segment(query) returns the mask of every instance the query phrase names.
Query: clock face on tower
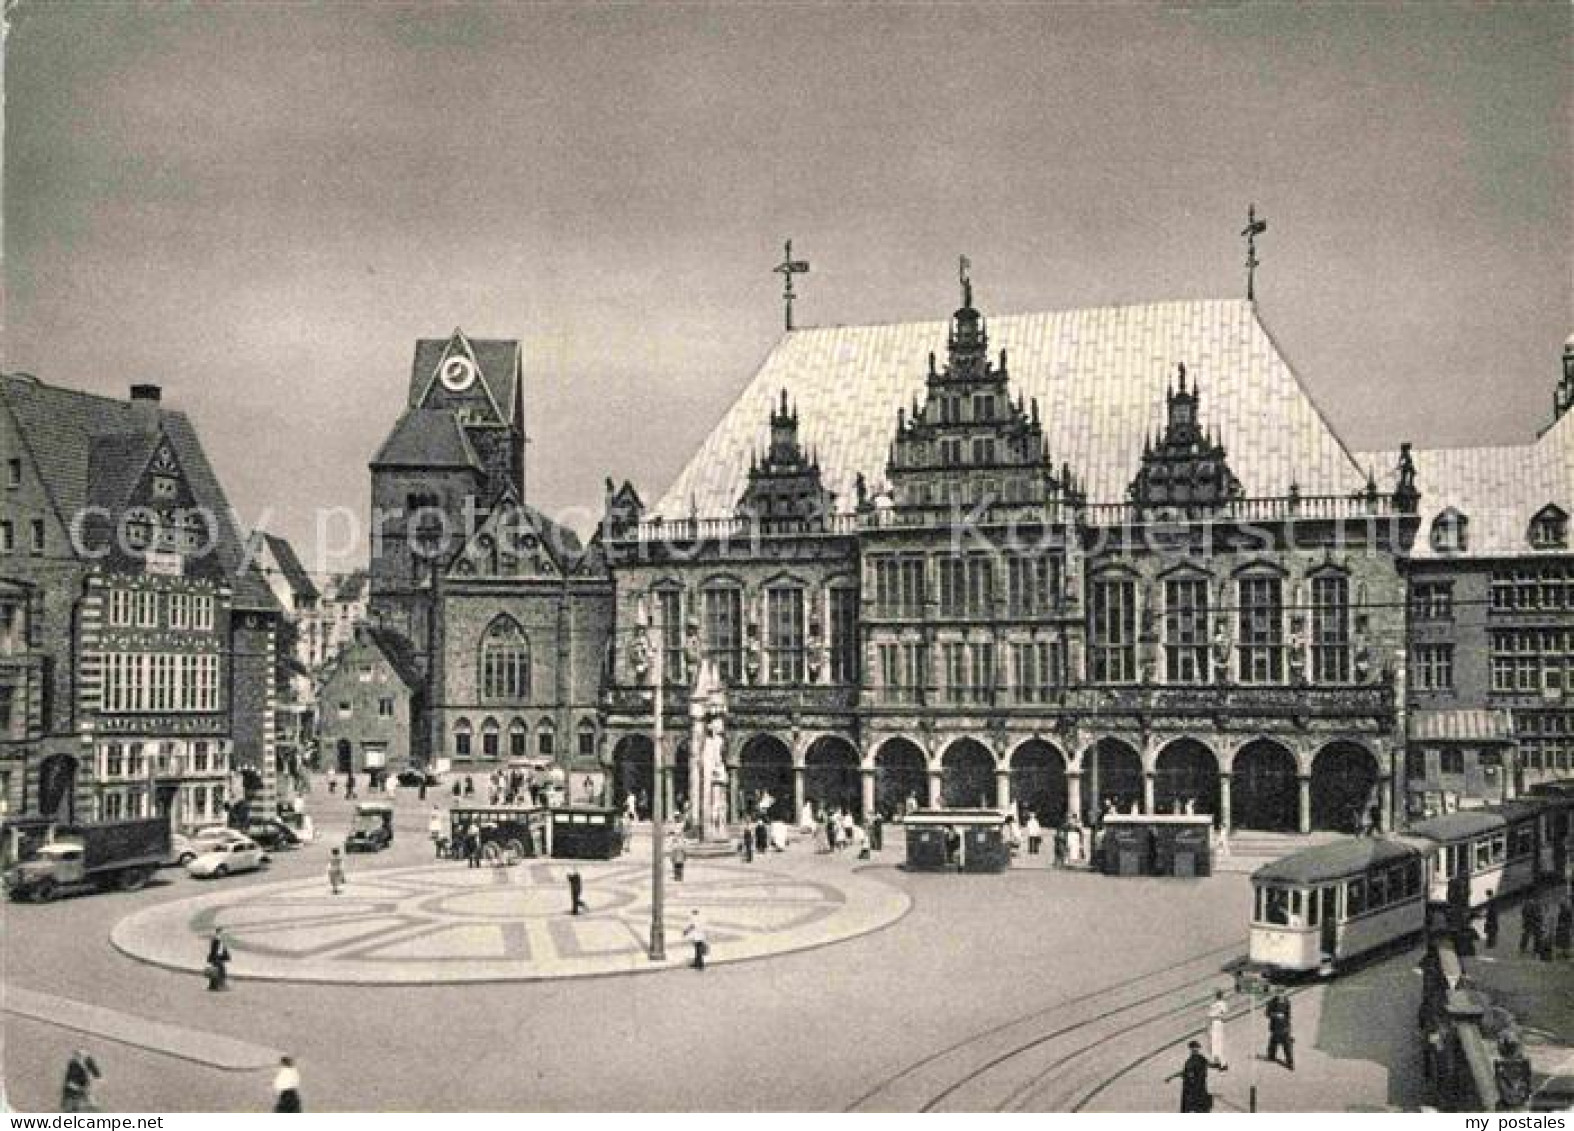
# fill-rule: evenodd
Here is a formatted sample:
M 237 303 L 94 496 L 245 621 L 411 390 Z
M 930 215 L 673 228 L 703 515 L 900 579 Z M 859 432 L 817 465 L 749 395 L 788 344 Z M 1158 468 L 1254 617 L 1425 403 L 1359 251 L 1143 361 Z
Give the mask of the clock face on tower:
M 466 357 L 451 357 L 442 363 L 439 376 L 444 387 L 453 392 L 463 392 L 473 384 L 476 374 L 475 364 Z

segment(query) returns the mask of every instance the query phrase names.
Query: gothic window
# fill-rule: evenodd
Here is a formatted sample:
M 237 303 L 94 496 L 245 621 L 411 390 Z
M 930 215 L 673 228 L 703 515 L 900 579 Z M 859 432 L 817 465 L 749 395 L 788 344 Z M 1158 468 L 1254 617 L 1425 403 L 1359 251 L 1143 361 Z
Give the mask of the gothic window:
M 845 684 L 858 682 L 860 668 L 859 597 L 858 590 L 849 586 L 840 586 L 829 589 L 830 621 L 829 649 L 830 653 L 830 678 L 832 683 Z
M 804 677 L 804 590 L 795 586 L 774 586 L 766 591 L 767 619 L 767 657 L 770 682 L 774 684 L 802 684 Z
M 501 615 L 488 628 L 482 641 L 480 662 L 483 699 L 491 701 L 516 701 L 528 698 L 530 691 L 531 661 L 528 637 L 515 620 Z
M 522 719 L 516 718 L 511 721 L 509 728 L 509 757 L 514 758 L 521 758 L 528 755 L 528 732 L 526 723 Z
M 1092 583 L 1090 607 L 1091 677 L 1095 683 L 1126 683 L 1136 679 L 1136 584 L 1129 580 L 1113 578 L 1097 580 Z
M 1238 642 L 1239 677 L 1242 683 L 1257 684 L 1283 683 L 1284 677 L 1283 614 L 1282 580 L 1276 577 L 1246 577 L 1238 581 Z
M 704 633 L 703 642 L 706 657 L 714 663 L 723 681 L 730 683 L 738 681 L 741 671 L 742 645 L 742 592 L 734 587 L 715 587 L 704 590 L 702 594 L 703 626 Z
M 555 754 L 555 728 L 550 719 L 542 719 L 537 726 L 537 740 L 538 754 L 544 758 L 552 758 Z
M 472 738 L 471 723 L 466 719 L 462 718 L 454 723 L 454 753 L 456 758 L 465 759 L 471 758 L 472 748 L 471 742 Z
M 578 725 L 577 733 L 578 741 L 578 754 L 581 759 L 589 759 L 594 757 L 596 753 L 596 730 L 594 722 L 588 719 L 582 719 Z
M 1179 578 L 1165 581 L 1164 590 L 1165 680 L 1172 684 L 1192 684 L 1206 682 L 1208 670 L 1209 585 L 1205 578 Z
M 1350 645 L 1349 588 L 1348 579 L 1340 574 L 1315 577 L 1312 582 L 1313 678 L 1316 683 L 1344 683 L 1350 680 Z
M 683 624 L 682 613 L 682 592 L 675 588 L 657 590 L 656 597 L 660 613 L 663 648 L 664 682 L 670 684 L 684 682 Z
M 484 720 L 482 727 L 482 757 L 489 759 L 496 759 L 500 757 L 500 726 L 496 720 L 490 717 Z

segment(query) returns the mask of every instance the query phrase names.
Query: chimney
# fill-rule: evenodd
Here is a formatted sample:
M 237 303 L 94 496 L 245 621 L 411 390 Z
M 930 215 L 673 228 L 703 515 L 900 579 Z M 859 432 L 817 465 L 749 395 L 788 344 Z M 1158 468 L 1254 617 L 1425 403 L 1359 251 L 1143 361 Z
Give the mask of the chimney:
M 132 422 L 138 432 L 151 433 L 158 430 L 161 395 L 160 386 L 151 384 L 137 384 L 130 387 L 130 401 Z

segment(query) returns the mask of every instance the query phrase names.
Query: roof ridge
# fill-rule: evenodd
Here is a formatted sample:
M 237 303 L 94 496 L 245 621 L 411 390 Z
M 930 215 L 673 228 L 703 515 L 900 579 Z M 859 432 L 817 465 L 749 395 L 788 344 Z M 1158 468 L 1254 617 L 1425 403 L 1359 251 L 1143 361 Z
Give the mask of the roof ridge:
M 1014 319 L 1079 314 L 1092 314 L 1124 310 L 1147 309 L 1169 306 L 1192 306 L 1208 303 L 1245 306 L 1252 305 L 1246 299 L 1228 298 L 1175 298 L 1138 302 L 1116 302 L 1093 306 L 1073 306 L 1045 309 L 1017 310 L 991 313 L 986 316 L 989 322 L 1004 318 Z M 776 340 L 777 344 L 796 336 L 805 336 L 818 331 L 831 331 L 853 329 L 875 329 L 926 325 L 930 324 L 945 325 L 951 321 L 951 315 L 932 318 L 899 318 L 877 321 L 840 322 L 799 326 L 781 333 Z
M 1360 465 L 1350 447 L 1344 440 L 1311 390 L 1301 378 L 1286 352 L 1261 315 L 1259 305 L 1252 300 L 1249 304 L 1249 316 L 1267 339 L 1294 383 L 1357 472 L 1362 475 L 1374 473 L 1376 469 Z

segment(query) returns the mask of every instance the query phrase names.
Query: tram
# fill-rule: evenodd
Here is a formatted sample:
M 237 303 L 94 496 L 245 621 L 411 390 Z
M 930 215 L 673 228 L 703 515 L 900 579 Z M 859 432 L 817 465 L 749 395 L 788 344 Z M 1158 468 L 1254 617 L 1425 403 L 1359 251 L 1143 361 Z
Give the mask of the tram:
M 1574 796 L 1540 795 L 1489 807 L 1450 814 L 1419 823 L 1403 835 L 1384 838 L 1351 838 L 1303 850 L 1261 867 L 1253 874 L 1254 898 L 1248 956 L 1251 963 L 1279 972 L 1327 971 L 1358 956 L 1418 934 L 1426 927 L 1429 905 L 1447 905 L 1451 882 L 1472 907 L 1530 888 L 1542 880 L 1565 875 L 1574 819 Z

